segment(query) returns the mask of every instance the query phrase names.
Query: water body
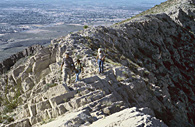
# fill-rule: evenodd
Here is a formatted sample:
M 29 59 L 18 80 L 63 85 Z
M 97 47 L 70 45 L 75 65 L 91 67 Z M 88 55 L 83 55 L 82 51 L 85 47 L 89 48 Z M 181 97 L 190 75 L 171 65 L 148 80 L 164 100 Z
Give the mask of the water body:
M 50 43 L 50 40 L 62 36 L 64 36 L 71 32 L 77 31 L 83 29 L 83 26 L 86 25 L 91 26 L 104 25 L 108 26 L 115 23 L 131 17 L 158 4 L 165 1 L 165 0 L 128 0 L 101 0 L 97 1 L 85 0 L 47 0 L 43 1 L 37 0 L 1 0 L 0 3 L 0 61 L 19 51 L 23 50 L 25 48 L 34 44 L 40 44 L 44 45 Z

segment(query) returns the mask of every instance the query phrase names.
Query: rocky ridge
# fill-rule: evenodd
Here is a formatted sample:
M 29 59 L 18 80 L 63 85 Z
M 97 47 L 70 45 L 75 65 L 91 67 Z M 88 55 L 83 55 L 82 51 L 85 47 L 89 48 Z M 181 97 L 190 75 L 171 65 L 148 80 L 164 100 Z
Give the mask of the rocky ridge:
M 194 126 L 195 122 L 193 118 L 195 117 L 194 111 L 195 107 L 194 103 L 195 99 L 194 90 L 195 92 L 195 74 L 194 53 L 195 37 L 193 31 L 191 32 L 166 14 L 157 14 L 153 15 L 148 15 L 132 19 L 121 24 L 110 27 L 103 27 L 89 28 L 52 41 L 52 46 L 39 50 L 35 55 L 31 56 L 24 62 L 18 61 L 14 67 L 6 74 L 1 75 L 0 90 L 1 110 L 1 118 L 2 126 L 12 127 L 19 126 L 50 126 L 57 125 L 63 127 L 76 126 L 173 126 Z M 82 80 L 74 84 L 74 76 L 71 84 L 66 85 L 61 82 L 60 65 L 65 51 L 70 51 L 74 61 L 79 57 L 85 66 L 83 74 L 81 76 Z M 97 64 L 95 58 L 97 50 L 100 46 L 105 49 L 106 55 L 105 72 L 102 76 L 97 74 Z M 179 5 L 187 4 L 193 6 L 186 2 Z M 194 20 L 188 19 L 189 22 Z M 101 124 L 106 122 L 108 124 Z
M 194 19 L 195 15 L 195 1 L 193 0 L 167 0 L 167 1 L 160 4 L 161 5 L 156 5 L 156 6 L 137 15 L 131 18 L 126 20 L 122 22 L 125 22 L 131 20 L 133 18 L 139 17 L 145 15 L 158 14 L 165 13 L 169 16 L 179 25 L 183 27 L 189 31 L 194 33 L 195 31 Z
M 34 55 L 37 51 L 43 48 L 43 46 L 39 45 L 34 45 L 32 46 L 31 46 L 25 49 L 24 51 L 16 53 L 17 54 L 14 54 L 8 58 L 4 60 L 0 63 L 0 74 L 3 74 L 10 70 L 11 67 L 18 61 L 23 58 L 25 58 L 25 57 Z

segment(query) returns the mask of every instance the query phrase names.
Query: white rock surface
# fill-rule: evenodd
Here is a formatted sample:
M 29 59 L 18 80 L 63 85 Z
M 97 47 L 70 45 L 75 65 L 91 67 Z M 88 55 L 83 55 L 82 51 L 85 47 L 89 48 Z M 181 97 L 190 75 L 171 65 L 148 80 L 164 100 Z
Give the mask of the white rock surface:
M 104 119 L 99 120 L 91 124 L 89 127 L 141 127 L 139 126 L 148 127 L 168 127 L 167 125 L 162 122 L 162 121 L 155 118 L 150 116 L 151 115 L 145 114 L 137 110 L 135 109 L 137 108 L 128 108 L 113 114 L 104 118 Z

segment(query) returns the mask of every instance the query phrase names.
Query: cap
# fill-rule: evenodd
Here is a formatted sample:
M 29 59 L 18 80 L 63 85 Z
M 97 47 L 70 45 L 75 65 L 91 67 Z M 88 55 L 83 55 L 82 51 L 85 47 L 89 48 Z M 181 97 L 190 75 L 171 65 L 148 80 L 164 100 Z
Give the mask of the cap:
M 65 52 L 65 54 L 69 55 L 69 52 Z

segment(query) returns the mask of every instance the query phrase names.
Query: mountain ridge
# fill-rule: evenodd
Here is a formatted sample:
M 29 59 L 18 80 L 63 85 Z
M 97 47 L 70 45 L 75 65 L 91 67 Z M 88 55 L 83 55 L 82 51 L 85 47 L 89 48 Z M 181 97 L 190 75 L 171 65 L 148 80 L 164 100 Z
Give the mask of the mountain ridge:
M 88 28 L 84 30 L 70 34 L 68 36 L 56 39 L 51 42 L 51 46 L 40 50 L 34 55 L 30 57 L 23 63 L 19 63 L 14 67 L 7 74 L 1 75 L 1 100 L 8 100 L 6 101 L 1 101 L 1 116 L 4 111 L 8 117 L 6 127 L 17 126 L 41 126 L 48 122 L 45 126 L 52 126 L 52 123 L 58 120 L 59 116 L 65 116 L 64 121 L 57 122 L 61 127 L 78 126 L 87 126 L 100 125 L 101 121 L 109 120 L 109 122 L 102 126 L 139 126 L 143 125 L 148 126 L 194 126 L 195 122 L 193 118 L 195 117 L 194 111 L 195 107 L 194 103 L 195 99 L 194 93 L 195 89 L 194 56 L 195 38 L 193 30 L 193 24 L 190 25 L 190 29 L 182 26 L 187 23 L 195 21 L 190 18 L 181 23 L 176 21 L 182 21 L 182 15 L 186 15 L 185 11 L 178 9 L 176 17 L 181 17 L 176 19 L 166 14 L 145 15 L 120 24 L 109 27 L 100 26 L 93 28 Z M 82 80 L 80 82 L 62 85 L 60 71 L 60 65 L 65 51 L 69 51 L 74 59 L 80 58 L 85 66 L 84 72 L 81 76 Z M 96 50 L 100 47 L 104 48 L 106 53 L 105 72 L 103 75 L 98 75 L 96 60 L 95 61 Z M 6 112 L 5 108 L 12 108 L 13 113 Z M 136 122 L 131 119 L 124 121 L 132 116 L 138 120 Z M 117 114 L 124 115 L 124 118 L 117 118 Z M 125 114 L 126 111 L 132 114 Z M 5 116 L 3 118 L 2 120 L 6 120 Z M 139 118 L 144 120 L 140 122 Z

